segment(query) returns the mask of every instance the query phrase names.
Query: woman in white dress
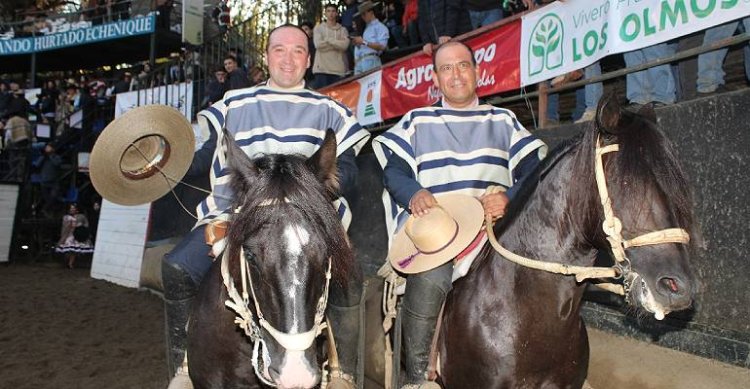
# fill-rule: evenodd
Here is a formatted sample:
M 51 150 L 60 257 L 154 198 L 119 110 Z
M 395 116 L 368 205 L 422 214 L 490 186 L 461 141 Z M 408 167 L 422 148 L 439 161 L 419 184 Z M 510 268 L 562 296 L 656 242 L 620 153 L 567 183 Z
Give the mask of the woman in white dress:
M 76 204 L 69 204 L 68 213 L 63 216 L 61 235 L 55 250 L 58 253 L 65 254 L 68 268 L 73 269 L 76 258 L 78 254 L 86 254 L 93 253 L 94 247 L 90 239 L 89 222 L 85 215 L 78 213 L 78 209 Z

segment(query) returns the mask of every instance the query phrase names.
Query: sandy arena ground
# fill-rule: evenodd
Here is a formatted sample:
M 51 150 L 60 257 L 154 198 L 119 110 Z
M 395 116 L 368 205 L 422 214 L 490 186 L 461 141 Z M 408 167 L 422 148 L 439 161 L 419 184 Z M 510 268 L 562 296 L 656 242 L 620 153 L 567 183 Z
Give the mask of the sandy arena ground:
M 0 388 L 66 389 L 71 388 L 150 389 L 165 388 L 167 383 L 164 349 L 162 302 L 159 297 L 147 292 L 122 287 L 103 281 L 91 279 L 87 269 L 66 270 L 55 264 L 46 263 L 42 265 L 0 265 Z M 592 356 L 589 380 L 594 389 L 714 389 L 750 389 L 750 370 L 728 365 L 590 329 Z

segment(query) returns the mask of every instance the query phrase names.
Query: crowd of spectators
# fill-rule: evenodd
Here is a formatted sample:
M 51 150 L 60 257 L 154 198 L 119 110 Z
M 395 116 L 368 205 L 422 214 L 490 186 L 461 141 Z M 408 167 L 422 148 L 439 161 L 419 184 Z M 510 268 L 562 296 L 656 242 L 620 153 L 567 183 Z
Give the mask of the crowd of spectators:
M 34 7 L 21 11 L 15 19 L 0 23 L 0 40 L 19 38 L 64 32 L 129 19 L 134 15 L 144 15 L 155 11 L 157 28 L 171 28 L 170 17 L 174 7 L 174 0 L 156 0 L 152 5 L 150 1 L 145 6 L 139 2 L 137 8 L 134 0 L 81 0 L 79 11 L 59 13 Z

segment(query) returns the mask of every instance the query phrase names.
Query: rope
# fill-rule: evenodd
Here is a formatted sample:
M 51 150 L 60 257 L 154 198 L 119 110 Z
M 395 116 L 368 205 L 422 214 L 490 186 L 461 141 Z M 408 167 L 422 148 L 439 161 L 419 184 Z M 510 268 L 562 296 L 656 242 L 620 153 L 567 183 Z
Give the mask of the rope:
M 682 228 L 672 228 L 655 231 L 641 235 L 629 240 L 624 240 L 621 235 L 622 229 L 622 223 L 615 215 L 607 188 L 602 156 L 607 153 L 619 151 L 619 144 L 600 146 L 601 140 L 597 138 L 595 154 L 595 176 L 597 189 L 604 214 L 604 220 L 601 226 L 606 235 L 616 262 L 615 266 L 607 268 L 597 267 L 576 266 L 545 260 L 532 259 L 518 255 L 506 249 L 499 243 L 494 235 L 492 217 L 487 214 L 485 222 L 488 238 L 493 248 L 502 256 L 510 261 L 525 267 L 565 275 L 574 275 L 577 282 L 595 278 L 623 278 L 625 285 L 606 283 L 594 284 L 602 289 L 625 296 L 629 288 L 628 283 L 632 281 L 630 263 L 625 253 L 626 248 L 669 243 L 675 243 L 688 244 L 690 235 Z M 487 189 L 486 194 L 496 193 L 503 188 L 492 186 Z
M 226 200 L 233 200 L 232 198 L 218 194 L 212 192 L 177 179 L 164 172 L 159 165 L 153 165 L 164 178 L 171 192 L 182 209 L 194 219 L 199 220 L 198 216 L 189 211 L 174 190 L 176 186 L 171 184 L 173 183 L 181 184 L 193 189 L 204 193 L 210 195 Z M 145 154 L 133 143 L 129 144 L 143 157 L 146 162 L 150 162 Z

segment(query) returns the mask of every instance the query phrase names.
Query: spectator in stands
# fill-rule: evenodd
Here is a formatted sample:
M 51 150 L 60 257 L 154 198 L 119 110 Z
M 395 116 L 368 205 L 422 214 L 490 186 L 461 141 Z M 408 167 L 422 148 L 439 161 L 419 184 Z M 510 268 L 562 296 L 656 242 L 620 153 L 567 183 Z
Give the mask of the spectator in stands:
M 144 62 L 140 71 L 136 77 L 133 81 L 133 90 L 147 89 L 154 86 L 154 82 L 153 75 L 150 74 L 151 70 L 150 64 L 148 62 Z
M 250 83 L 247 77 L 243 71 L 238 67 L 238 63 L 236 57 L 229 55 L 224 58 L 224 67 L 227 73 L 226 80 L 226 91 L 243 88 L 249 87 Z
M 316 50 L 313 65 L 314 80 L 313 85 L 313 89 L 319 89 L 336 82 L 345 76 L 347 72 L 347 52 L 350 42 L 347 29 L 337 22 L 338 16 L 338 9 L 334 4 L 330 3 L 324 6 L 324 12 L 326 19 L 324 23 L 321 23 L 316 26 L 313 33 L 314 44 Z
M 36 103 L 36 108 L 41 117 L 40 121 L 47 124 L 50 124 L 51 128 L 54 128 L 55 115 L 59 92 L 56 87 L 54 81 L 50 80 L 46 82 L 44 87 L 38 95 L 38 99 Z
M 403 16 L 402 17 L 402 35 L 408 38 L 408 46 L 413 46 L 421 43 L 418 26 L 418 0 L 404 0 L 406 3 Z
M 230 13 L 230 8 L 227 0 L 220 0 L 212 11 L 211 13 L 211 17 L 217 25 L 220 33 L 224 34 L 227 32 L 231 22 Z
M 59 201 L 60 190 L 59 179 L 62 160 L 60 156 L 56 154 L 55 148 L 50 142 L 44 146 L 43 155 L 33 164 L 39 168 L 40 184 L 40 190 L 43 202 L 41 209 L 42 214 L 46 217 L 50 217 L 57 208 Z
M 699 55 L 698 60 L 697 88 L 698 95 L 706 95 L 725 91 L 724 83 L 725 85 L 723 65 L 724 60 L 728 51 L 727 47 Z M 750 17 L 745 18 L 710 28 L 705 31 L 703 45 L 705 46 L 730 37 L 737 31 L 739 23 L 742 22 L 746 33 L 750 33 Z M 749 67 L 749 59 L 746 51 L 745 62 L 746 74 Z
M 266 81 L 266 76 L 262 69 L 260 67 L 256 66 L 252 66 L 250 69 L 249 74 L 251 85 L 251 86 L 255 86 L 262 83 Z
M 308 52 L 310 53 L 311 63 L 307 69 L 304 78 L 307 85 L 312 85 L 314 77 L 313 71 L 314 61 L 316 57 L 315 52 L 315 47 L 313 35 L 313 27 L 312 23 L 308 21 L 305 21 L 300 24 L 300 28 L 305 32 L 308 37 Z
M 10 85 L 10 93 L 11 97 L 8 104 L 7 111 L 7 115 L 10 116 L 15 114 L 20 116 L 27 117 L 30 105 L 29 101 L 24 97 L 24 91 L 20 87 L 19 83 L 11 80 Z
M 676 99 L 676 81 L 669 63 L 626 75 L 626 95 L 629 101 L 635 108 L 640 105 L 651 104 L 655 106 L 670 104 L 674 103 Z M 627 67 L 633 67 L 645 63 L 671 56 L 675 53 L 676 45 L 669 42 L 659 44 L 624 53 L 625 62 Z
M 341 15 L 341 25 L 345 27 L 349 33 L 349 35 L 356 34 L 356 31 L 354 25 L 354 19 L 357 12 L 357 4 L 356 0 L 344 0 L 345 5 L 345 9 Z
M 6 147 L 11 148 L 25 149 L 30 147 L 34 139 L 34 138 L 29 121 L 25 117 L 15 114 L 9 118 L 5 124 L 6 138 Z
M 365 24 L 365 28 L 362 36 L 355 36 L 351 38 L 351 42 L 355 46 L 354 53 L 355 65 L 354 74 L 360 74 L 372 69 L 378 67 L 382 64 L 380 56 L 387 47 L 389 36 L 388 28 L 379 21 L 375 13 L 375 4 L 370 1 L 366 1 L 358 5 L 358 12 L 355 16 L 360 16 Z
M 89 0 L 86 6 L 87 10 L 85 14 L 92 23 L 92 25 L 99 25 L 104 23 L 107 13 L 108 9 L 107 4 L 107 0 Z
M 113 88 L 112 94 L 124 93 L 132 90 L 132 73 L 127 71 L 122 74 L 119 81 L 116 82 Z
M 584 88 L 584 99 L 585 107 L 581 117 L 576 120 L 576 123 L 579 123 L 593 120 L 596 116 L 596 107 L 603 94 L 603 84 L 600 82 L 594 83 L 586 84 Z M 598 61 L 584 68 L 584 79 L 590 79 L 601 75 L 601 69 L 600 64 Z
M 403 48 L 408 46 L 403 29 L 401 25 L 401 21 L 404 13 L 404 6 L 401 0 L 387 0 L 385 3 L 384 18 L 384 23 L 388 28 L 392 44 L 389 44 L 389 47 L 396 47 Z
M 4 81 L 0 81 L 0 117 L 5 116 L 11 100 L 12 96 L 7 83 Z
M 471 23 L 465 0 L 418 0 L 418 15 L 419 31 L 422 41 L 426 44 L 422 47 L 424 53 L 431 55 L 434 45 L 439 45 L 444 43 L 455 37 L 471 30 Z
M 112 21 L 122 20 L 126 20 L 130 18 L 130 12 L 131 0 L 108 0 L 112 3 L 111 6 Z
M 214 103 L 222 98 L 226 90 L 226 77 L 227 73 L 223 67 L 220 67 L 215 70 L 214 74 L 214 78 L 209 81 L 206 87 L 206 95 L 203 106 L 210 105 Z
M 502 19 L 503 17 L 502 1 L 492 0 L 466 0 L 466 4 L 469 14 L 472 28 L 477 29 L 481 27 L 486 26 Z

